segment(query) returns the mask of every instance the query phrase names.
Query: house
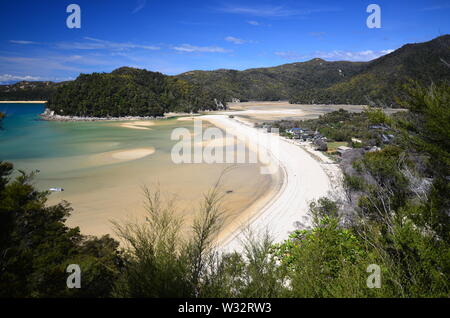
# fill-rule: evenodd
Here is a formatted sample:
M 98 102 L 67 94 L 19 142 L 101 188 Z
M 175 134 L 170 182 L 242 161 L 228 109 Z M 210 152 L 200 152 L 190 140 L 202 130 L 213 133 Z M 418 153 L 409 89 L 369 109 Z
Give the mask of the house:
M 342 156 L 343 154 L 349 150 L 353 149 L 352 148 L 345 146 L 341 146 L 339 147 L 338 147 L 336 151 L 338 154 L 338 155 Z
M 294 140 L 295 139 L 299 139 L 303 141 L 311 141 L 317 138 L 318 136 L 321 137 L 321 135 L 311 130 L 299 128 L 292 128 L 286 131 L 286 132 L 292 136 Z
M 355 144 L 361 144 L 362 142 L 362 140 L 355 138 L 351 138 L 351 141 Z
M 300 139 L 305 140 L 303 141 L 308 141 L 313 139 L 315 137 L 316 133 L 310 130 L 304 130 L 300 137 Z
M 288 130 L 287 133 L 294 134 L 299 134 L 303 132 L 303 129 L 299 128 L 292 128 Z
M 302 132 L 303 134 L 303 129 L 299 128 L 292 128 L 287 131 L 288 135 L 289 133 L 293 138 L 294 139 L 300 139 L 301 137 Z

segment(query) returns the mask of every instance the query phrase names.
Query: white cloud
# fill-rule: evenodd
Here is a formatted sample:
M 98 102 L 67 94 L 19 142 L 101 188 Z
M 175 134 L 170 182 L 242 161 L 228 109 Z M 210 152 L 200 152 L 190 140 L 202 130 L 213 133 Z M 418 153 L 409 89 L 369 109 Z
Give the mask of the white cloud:
M 248 24 L 255 26 L 260 26 L 260 23 L 257 21 L 252 21 L 254 20 L 250 21 L 247 21 Z
M 45 55 L 47 56 L 35 57 L 1 56 L 0 57 L 0 68 L 3 72 L 3 74 L 30 74 L 41 77 L 27 80 L 44 80 L 44 75 L 47 80 L 55 80 L 50 78 L 52 76 L 70 74 L 84 72 L 82 73 L 89 72 L 93 66 L 97 67 L 101 65 L 105 65 L 109 66 L 118 64 L 106 56 L 100 56 L 90 55 L 86 56 L 76 55 Z
M 67 57 L 63 56 L 43 57 L 20 57 L 0 56 L 0 65 L 3 69 L 7 64 L 7 66 L 25 70 L 28 69 L 43 69 L 54 70 L 75 71 L 79 71 L 79 69 L 75 67 L 66 64 L 66 62 L 70 62 L 78 59 L 77 57 L 71 56 Z
M 58 43 L 57 47 L 61 49 L 68 49 L 91 50 L 120 50 L 135 49 L 156 50 L 160 50 L 160 47 L 155 46 L 138 44 L 127 42 L 115 42 L 93 38 L 91 37 L 87 37 L 83 38 L 88 42 L 66 42 Z
M 37 43 L 32 41 L 16 40 L 11 40 L 8 42 L 15 44 L 20 44 L 24 45 L 33 44 L 37 44 Z
M 134 14 L 138 12 L 143 9 L 146 5 L 146 0 L 138 0 L 137 2 L 137 6 L 135 8 L 132 12 L 132 14 Z
M 42 78 L 37 76 L 31 76 L 29 75 L 25 76 L 6 74 L 0 74 L 0 83 L 7 83 L 17 81 L 37 81 L 42 80 Z
M 225 40 L 234 44 L 244 44 L 249 42 L 249 41 L 238 38 L 231 36 L 227 36 L 225 39 Z
M 369 61 L 390 53 L 394 51 L 389 49 L 390 50 L 384 50 L 378 51 L 368 50 L 356 52 L 348 51 L 338 51 L 338 50 L 330 52 L 316 52 L 315 57 L 331 60 L 335 60 L 358 61 Z
M 220 10 L 229 13 L 238 14 L 242 14 L 254 16 L 267 17 L 283 17 L 295 15 L 299 13 L 295 10 L 285 9 L 284 7 L 280 6 L 275 7 L 273 6 L 248 7 L 247 7 L 228 6 L 220 9 Z
M 303 9 L 293 9 L 287 8 L 283 6 L 269 6 L 271 5 L 263 6 L 256 6 L 252 7 L 248 6 L 230 6 L 232 5 L 219 8 L 220 11 L 228 13 L 245 15 L 261 17 L 286 17 L 302 15 L 308 15 L 314 13 L 337 11 L 339 9 L 329 7 L 325 8 Z
M 3 84 L 8 84 L 23 81 L 57 81 L 55 82 L 73 80 L 75 79 L 72 77 L 42 77 L 40 76 L 22 75 L 0 74 L 0 83 Z
M 181 44 L 183 45 L 173 47 L 174 50 L 182 52 L 192 52 L 213 53 L 227 53 L 232 51 L 228 50 L 227 50 L 223 48 L 215 46 L 196 46 L 188 44 Z
M 339 60 L 352 61 L 369 61 L 390 53 L 395 50 L 388 49 L 387 50 L 375 51 L 371 50 L 359 51 L 355 52 L 349 51 L 341 51 L 337 50 L 329 52 L 324 52 L 318 51 L 312 54 L 305 55 L 292 51 L 285 51 L 275 52 L 274 54 L 283 58 L 290 60 L 301 60 L 315 58 L 321 58 L 326 60 L 335 61 Z

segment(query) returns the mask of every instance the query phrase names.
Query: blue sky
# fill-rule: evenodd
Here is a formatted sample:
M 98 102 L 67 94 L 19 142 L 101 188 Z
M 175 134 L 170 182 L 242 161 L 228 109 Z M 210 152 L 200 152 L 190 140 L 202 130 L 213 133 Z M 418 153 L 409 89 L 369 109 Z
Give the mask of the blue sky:
M 312 1 L 292 0 L 277 1 L 271 0 L 182 0 L 69 0 L 17 0 L 11 1 L 1 0 L 0 25 L 0 83 L 22 80 L 51 80 L 58 81 L 76 78 L 80 73 L 107 72 L 121 66 L 133 66 L 172 75 L 195 69 L 208 70 L 222 68 L 242 69 L 270 66 L 306 60 L 316 57 L 332 60 L 366 61 L 378 57 L 407 43 L 428 41 L 440 35 L 450 33 L 450 0 L 394 0 L 346 1 L 316 0 Z M 369 29 L 366 25 L 367 16 L 366 7 L 373 2 L 381 6 L 382 13 L 382 29 Z M 73 2 L 81 7 L 81 29 L 69 29 L 66 25 L 66 7 Z

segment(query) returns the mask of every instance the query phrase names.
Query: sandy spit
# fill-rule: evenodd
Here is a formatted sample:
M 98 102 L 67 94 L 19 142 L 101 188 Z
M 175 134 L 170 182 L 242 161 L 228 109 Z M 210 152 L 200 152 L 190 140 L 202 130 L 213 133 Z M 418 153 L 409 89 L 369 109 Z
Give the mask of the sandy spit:
M 92 165 L 99 166 L 120 163 L 128 161 L 137 160 L 151 155 L 155 153 L 155 148 L 151 147 L 142 147 L 144 148 L 139 148 L 124 150 L 111 151 L 93 155 L 89 158 Z
M 155 124 L 154 122 L 150 121 L 135 121 L 131 122 L 128 122 L 122 123 L 121 122 L 120 127 L 127 128 L 143 130 L 147 130 L 150 129 L 149 126 L 154 126 Z
M 286 239 L 289 233 L 296 229 L 296 222 L 308 223 L 307 215 L 309 208 L 309 203 L 329 194 L 329 192 L 335 189 L 329 176 L 324 169 L 321 163 L 298 145 L 287 141 L 277 135 L 265 133 L 236 120 L 224 115 L 208 115 L 201 117 L 217 126 L 224 128 L 232 128 L 238 138 L 245 138 L 256 145 L 266 148 L 272 161 L 277 164 L 282 173 L 282 183 L 277 193 L 262 207 L 237 229 L 227 235 L 217 243 L 220 249 L 227 252 L 242 249 L 242 241 L 245 241 L 247 229 L 256 235 L 262 235 L 268 232 L 277 243 Z M 264 134 L 269 138 L 276 138 L 279 143 L 278 152 L 267 148 L 261 141 L 259 134 Z

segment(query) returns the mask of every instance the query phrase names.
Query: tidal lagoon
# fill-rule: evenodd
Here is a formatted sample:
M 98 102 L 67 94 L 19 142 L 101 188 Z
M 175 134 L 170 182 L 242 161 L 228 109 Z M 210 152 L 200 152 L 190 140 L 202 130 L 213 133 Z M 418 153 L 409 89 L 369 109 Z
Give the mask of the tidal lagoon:
M 5 112 L 7 116 L 0 132 L 0 160 L 6 160 L 14 163 L 15 168 L 27 171 L 40 170 L 33 181 L 40 190 L 47 190 L 51 188 L 63 188 L 64 192 L 53 192 L 50 196 L 50 205 L 65 200 L 71 203 L 74 210 L 68 221 L 69 226 L 80 226 L 82 233 L 96 235 L 113 234 L 113 228 L 110 221 L 141 220 L 145 217 L 143 187 L 157 190 L 158 186 L 165 196 L 177 198 L 178 214 L 183 216 L 188 226 L 195 215 L 203 196 L 216 182 L 223 171 L 228 167 L 234 167 L 223 176 L 221 187 L 224 197 L 222 204 L 227 216 L 226 227 L 231 230 L 233 222 L 237 225 L 242 222 L 273 193 L 279 181 L 279 175 L 260 175 L 260 164 L 174 164 L 171 158 L 171 149 L 178 142 L 171 139 L 171 133 L 175 128 L 184 127 L 193 132 L 192 121 L 171 119 L 147 121 L 111 122 L 58 122 L 41 120 L 38 115 L 44 111 L 46 105 L 38 104 L 0 104 L 0 111 Z M 210 126 L 205 120 L 205 127 Z

